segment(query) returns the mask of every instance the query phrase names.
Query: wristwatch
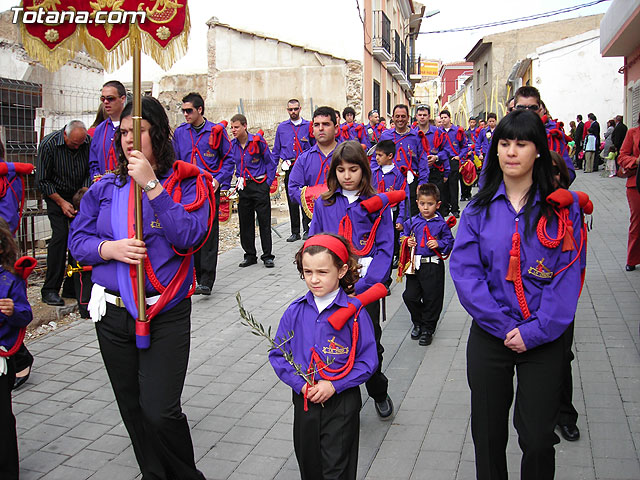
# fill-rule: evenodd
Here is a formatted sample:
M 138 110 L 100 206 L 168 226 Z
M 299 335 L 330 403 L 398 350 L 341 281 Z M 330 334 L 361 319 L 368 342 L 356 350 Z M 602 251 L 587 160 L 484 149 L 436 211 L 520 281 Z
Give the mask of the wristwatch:
M 158 179 L 152 179 L 154 180 L 150 180 L 143 189 L 146 192 L 148 192 L 152 190 L 160 183 Z

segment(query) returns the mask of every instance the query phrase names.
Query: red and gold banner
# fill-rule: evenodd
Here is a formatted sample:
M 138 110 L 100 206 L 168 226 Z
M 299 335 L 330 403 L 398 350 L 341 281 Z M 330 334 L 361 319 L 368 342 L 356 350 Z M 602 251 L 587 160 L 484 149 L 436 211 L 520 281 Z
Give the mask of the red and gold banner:
M 21 26 L 24 46 L 28 54 L 39 61 L 50 70 L 55 70 L 71 59 L 83 48 L 108 70 L 117 69 L 132 56 L 133 47 L 139 42 L 143 52 L 151 56 L 162 68 L 167 69 L 186 52 L 190 25 L 187 0 L 23 0 Z

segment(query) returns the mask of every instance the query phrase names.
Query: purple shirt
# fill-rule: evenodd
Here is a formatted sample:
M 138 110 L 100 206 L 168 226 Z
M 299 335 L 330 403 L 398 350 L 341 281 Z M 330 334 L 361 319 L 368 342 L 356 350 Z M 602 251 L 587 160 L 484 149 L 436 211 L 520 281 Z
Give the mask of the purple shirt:
M 236 177 L 243 177 L 247 181 L 253 179 L 257 179 L 261 184 L 263 180 L 259 178 L 266 176 L 266 181 L 268 185 L 272 184 L 275 178 L 277 165 L 272 156 L 267 143 L 261 135 L 248 133 L 248 137 L 246 145 L 243 148 L 235 137 L 231 142 L 232 150 L 231 154 L 236 168 Z M 252 153 L 249 152 L 249 147 L 253 140 L 256 136 L 259 151 Z
M 91 180 L 97 176 L 103 175 L 108 171 L 117 169 L 117 155 L 114 143 L 115 133 L 117 129 L 110 118 L 108 118 L 98 125 L 95 129 L 92 139 L 89 156 L 89 171 Z
M 234 168 L 234 163 L 230 155 L 231 147 L 225 124 L 216 124 L 206 119 L 205 125 L 198 131 L 190 124 L 185 122 L 175 129 L 173 136 L 173 145 L 176 155 L 176 159 L 197 165 L 201 169 L 208 172 L 219 182 L 221 190 L 229 190 Z M 215 125 L 222 126 L 220 145 L 215 151 L 209 147 L 209 138 Z
M 393 130 L 384 130 L 380 136 L 380 141 L 387 140 L 392 140 L 396 146 L 396 154 L 394 158 L 394 163 L 406 177 L 406 172 L 410 169 L 418 180 L 419 184 L 427 183 L 429 177 L 428 156 L 429 152 L 424 151 L 421 140 L 415 130 L 409 129 L 406 133 L 400 134 Z
M 435 135 L 438 130 L 434 125 L 429 124 L 427 131 L 424 134 L 429 144 L 430 150 L 426 155 L 438 155 L 438 149 L 435 145 Z M 450 166 L 448 158 L 446 159 L 438 157 L 433 166 L 429 167 L 429 172 L 432 169 L 437 169 L 442 172 L 444 177 L 448 178 L 450 174 Z M 414 130 L 418 136 L 420 131 L 419 127 L 415 127 Z
M 486 158 L 488 154 L 490 146 L 491 146 L 491 142 L 495 128 L 492 130 L 488 127 L 484 128 L 478 135 L 479 139 L 477 143 L 476 151 L 478 155 L 482 154 Z
M 288 190 L 289 196 L 294 202 L 301 204 L 300 191 L 302 187 L 316 185 L 326 183 L 326 175 L 332 160 L 333 149 L 326 157 L 322 152 L 317 144 L 299 156 L 291 171 Z
M 439 148 L 438 156 L 441 161 L 450 160 L 454 157 L 458 156 L 461 160 L 465 157 L 468 149 L 466 137 L 462 128 L 452 124 L 448 130 L 443 127 L 438 129 L 441 136 L 441 142 Z M 457 134 L 461 131 L 460 135 Z
M 499 339 L 505 339 L 508 332 L 517 327 L 528 350 L 558 338 L 572 322 L 575 315 L 581 284 L 581 261 L 576 261 L 568 268 L 551 278 L 541 278 L 541 274 L 556 273 L 569 264 L 577 256 L 577 251 L 562 252 L 561 246 L 551 249 L 544 247 L 537 238 L 535 225 L 530 225 L 526 232 L 523 211 L 517 215 L 506 196 L 504 185 L 502 183 L 487 210 L 474 213 L 473 201 L 462 214 L 450 263 L 450 271 L 461 303 L 479 326 Z M 515 292 L 514 283 L 505 280 L 516 222 L 521 238 L 521 271 L 524 290 L 531 316 L 524 321 Z M 580 245 L 581 213 L 576 202 L 569 209 L 569 217 L 573 224 L 575 241 Z M 551 238 L 557 237 L 558 223 L 555 219 L 546 226 Z M 537 195 L 529 218 L 535 219 L 540 208 L 540 201 Z
M 344 123 L 339 127 L 341 139 L 342 142 L 349 140 L 354 140 L 361 144 L 365 145 L 368 150 L 371 146 L 371 143 L 368 137 L 365 125 L 359 123 L 353 122 L 351 123 Z
M 418 245 L 416 247 L 414 254 L 424 256 L 436 256 L 435 252 L 426 246 L 428 241 L 424 226 L 428 226 L 429 233 L 438 241 L 438 250 L 441 255 L 446 255 L 452 250 L 454 243 L 454 239 L 451 230 L 441 215 L 437 212 L 434 217 L 427 220 L 420 214 L 414 216 L 410 218 L 403 223 L 403 237 L 414 234 Z
M 0 176 L 0 217 L 4 219 L 9 225 L 11 232 L 15 233 L 19 226 L 20 217 L 19 206 L 22 198 L 23 186 L 23 180 L 16 174 L 14 164 L 7 161 L 8 171 L 7 175 Z M 5 162 L 1 158 L 0 162 Z
M 339 188 L 334 195 L 335 201 L 334 205 L 326 205 L 321 196 L 314 203 L 313 217 L 310 225 L 309 236 L 320 233 L 339 233 L 339 224 L 344 216 L 348 215 L 352 224 L 352 245 L 359 249 L 363 248 L 368 238 L 379 212 L 370 213 L 359 205 L 364 198 L 359 198 L 350 204 Z M 366 255 L 373 258 L 368 268 L 365 276 L 359 279 L 355 286 L 356 294 L 361 293 L 376 283 L 384 283 L 388 278 L 390 272 L 394 241 L 394 232 L 390 207 L 387 207 L 378 226 L 372 250 Z
M 283 347 L 293 354 L 294 361 L 306 371 L 311 362 L 311 348 L 314 348 L 322 360 L 326 362 L 328 358 L 333 360 L 330 367 L 334 369 L 343 367 L 347 361 L 352 347 L 353 317 L 347 322 L 341 330 L 335 330 L 328 321 L 331 314 L 348 304 L 348 295 L 340 288 L 338 294 L 332 303 L 319 314 L 311 291 L 292 302 L 281 318 L 275 338 L 284 339 L 289 337 L 289 332 L 293 331 L 295 336 Z M 358 316 L 359 330 L 354 363 L 350 372 L 340 379 L 331 381 L 338 394 L 350 388 L 355 387 L 367 381 L 376 370 L 378 365 L 377 351 L 372 322 L 364 307 Z M 280 350 L 274 349 L 269 352 L 269 360 L 277 376 L 299 394 L 306 382 L 284 358 Z M 315 381 L 323 380 L 316 372 Z M 335 375 L 328 372 L 329 376 Z
M 0 311 L 0 346 L 4 346 L 8 350 L 13 347 L 18 337 L 20 329 L 27 326 L 32 321 L 32 311 L 26 295 L 26 283 L 21 277 L 6 270 L 0 265 L 0 299 L 9 298 L 13 300 L 14 304 L 14 313 L 9 317 Z
M 272 154 L 276 163 L 279 159 L 295 161 L 303 152 L 311 148 L 312 143 L 312 139 L 309 134 L 310 122 L 303 119 L 301 124 L 296 126 L 290 119 L 279 124 L 277 128 Z
M 160 283 L 166 287 L 175 275 L 184 257 L 177 255 L 172 248 L 184 253 L 187 249 L 199 245 L 208 230 L 209 202 L 197 210 L 188 213 L 182 205 L 192 203 L 196 197 L 196 179 L 190 178 L 181 182 L 182 198 L 180 203 L 175 202 L 165 190 L 153 200 L 149 200 L 146 194 L 142 194 L 143 218 L 143 238 L 152 267 Z M 116 180 L 115 174 L 108 174 L 92 185 L 83 197 L 80 210 L 70 227 L 69 248 L 74 258 L 84 265 L 93 265 L 92 278 L 93 282 L 103 286 L 109 290 L 119 292 L 115 260 L 104 261 L 98 253 L 98 245 L 105 240 L 120 240 L 113 236 L 111 210 Z M 190 272 L 175 296 L 162 311 L 167 311 L 186 297 L 193 280 L 193 258 L 191 258 Z M 158 295 L 151 283 L 146 277 L 145 288 L 148 295 Z M 164 175 L 158 177 L 164 186 L 171 171 Z M 128 189 L 131 180 L 128 176 L 127 186 L 122 187 Z
M 571 183 L 576 179 L 575 169 L 573 162 L 569 155 L 569 149 L 566 141 L 564 137 L 564 133 L 559 130 L 555 121 L 549 118 L 545 124 L 550 150 L 554 150 L 562 156 L 569 170 L 570 182 Z M 557 130 L 561 133 L 552 136 L 551 133 L 552 130 Z
M 406 179 L 394 164 L 393 168 L 388 172 L 384 174 L 382 168 L 376 162 L 372 171 L 372 185 L 377 192 L 387 192 L 397 190 L 404 190 L 406 195 L 405 200 L 402 200 L 397 206 L 399 213 L 395 223 L 402 223 L 406 213 L 405 211 L 408 200 L 410 197 L 409 187 Z
M 365 132 L 366 130 L 368 140 L 371 145 L 378 143 L 380 140 L 380 136 L 384 129 L 381 123 L 376 124 L 378 125 L 373 126 L 369 123 L 365 125 Z

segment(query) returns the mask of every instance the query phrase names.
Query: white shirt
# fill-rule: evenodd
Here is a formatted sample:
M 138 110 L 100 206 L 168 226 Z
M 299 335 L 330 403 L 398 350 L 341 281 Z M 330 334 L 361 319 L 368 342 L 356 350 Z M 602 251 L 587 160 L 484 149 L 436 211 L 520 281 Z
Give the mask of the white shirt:
M 347 199 L 349 203 L 350 204 L 357 200 L 359 196 L 358 194 L 358 190 L 344 190 L 343 188 L 342 193 Z
M 330 305 L 334 300 L 338 296 L 339 288 L 334 291 L 323 296 L 314 296 L 314 300 L 319 314 Z

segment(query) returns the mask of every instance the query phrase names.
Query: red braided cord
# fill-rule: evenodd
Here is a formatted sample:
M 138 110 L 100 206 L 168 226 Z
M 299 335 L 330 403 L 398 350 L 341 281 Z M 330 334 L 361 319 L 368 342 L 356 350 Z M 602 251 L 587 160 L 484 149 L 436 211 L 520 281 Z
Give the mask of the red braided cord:
M 379 215 L 374 222 L 369 236 L 364 247 L 361 249 L 356 248 L 352 240 L 352 224 L 348 215 L 346 215 L 340 220 L 338 234 L 342 236 L 348 240 L 353 250 L 353 253 L 358 256 L 367 256 L 372 249 L 375 242 L 375 238 L 377 230 L 382 218 L 382 214 L 388 205 L 385 205 L 380 211 Z
M 26 327 L 19 329 L 18 337 L 15 343 L 7 352 L 0 350 L 0 357 L 9 357 L 15 354 L 19 349 L 23 342 L 26 332 Z
M 565 208 L 560 211 L 554 210 L 558 217 L 558 233 L 556 239 L 549 236 L 547 229 L 547 220 L 545 216 L 542 216 L 539 221 L 536 229 L 538 238 L 541 244 L 547 248 L 555 248 L 559 246 L 566 233 L 569 220 L 568 219 L 568 210 Z
M 516 230 L 512 237 L 512 249 L 510 252 L 510 256 L 515 258 L 517 262 L 517 270 L 515 274 L 515 279 L 512 280 L 514 284 L 515 293 L 524 319 L 528 319 L 531 315 L 528 306 L 524 291 L 522 279 L 520 254 L 521 254 L 520 248 L 521 240 L 518 230 L 518 223 L 516 220 Z

